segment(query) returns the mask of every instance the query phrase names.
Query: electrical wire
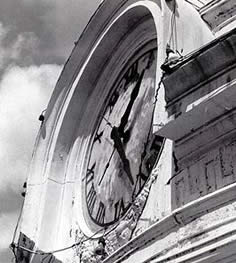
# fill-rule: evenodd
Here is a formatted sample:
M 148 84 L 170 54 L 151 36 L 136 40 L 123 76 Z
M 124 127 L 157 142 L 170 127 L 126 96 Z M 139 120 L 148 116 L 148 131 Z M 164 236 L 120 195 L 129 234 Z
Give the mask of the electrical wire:
M 15 242 L 17 231 L 19 227 L 20 221 L 22 217 L 23 209 L 25 201 L 25 197 L 21 205 L 19 216 L 18 215 L 16 226 L 14 230 L 12 241 L 10 245 L 10 249 L 11 249 L 14 255 L 15 260 L 17 263 L 17 257 L 15 251 L 15 250 L 17 247 L 16 243 Z M 34 158 L 36 151 L 36 150 L 40 136 L 41 132 L 41 130 L 39 130 L 39 131 L 36 138 L 33 148 L 32 155 L 32 159 Z M 43 116 L 47 109 L 44 109 L 41 113 L 42 117 Z M 27 180 L 26 178 L 25 183 Z M 29 251 L 27 252 L 32 252 L 30 251 Z
M 11 261 L 13 262 L 14 259 L 15 263 L 17 263 L 17 256 L 14 248 L 12 246 L 10 247 L 14 255 L 14 256 Z
M 16 227 L 15 227 L 13 236 L 12 240 L 12 244 L 14 244 L 16 236 L 16 235 L 19 225 L 22 215 L 24 203 L 24 199 L 21 205 L 20 212 L 17 220 Z
M 116 226 L 111 229 L 107 232 L 106 233 L 106 229 L 101 229 L 94 233 L 92 236 L 88 237 L 87 238 L 72 245 L 59 249 L 46 252 L 39 251 L 35 251 L 23 246 L 16 244 L 15 241 L 16 235 L 19 225 L 22 215 L 23 208 L 24 204 L 24 201 L 23 200 L 19 216 L 17 222 L 14 232 L 12 241 L 11 246 L 10 246 L 13 253 L 14 254 L 15 262 L 17 262 L 17 257 L 15 251 L 15 249 L 20 249 L 25 251 L 31 254 L 38 255 L 46 255 L 48 256 L 71 249 L 72 249 L 80 245 L 85 242 L 93 239 L 94 237 L 95 236 L 103 230 L 104 231 L 103 236 L 106 236 L 118 226 L 123 217 L 117 222 Z M 36 149 L 38 138 L 39 140 L 40 133 L 38 133 L 38 135 L 36 139 L 36 143 L 35 143 L 33 151 L 33 156 L 31 157 L 34 157 Z M 155 100 L 154 104 L 156 104 L 157 100 L 157 93 L 161 86 L 160 85 L 162 81 L 162 76 L 161 79 L 159 83 L 158 84 L 158 88 L 155 95 Z M 155 110 L 155 106 L 154 106 L 152 114 L 152 121 L 153 119 L 154 114 Z M 134 200 L 131 204 L 131 207 L 134 203 Z M 42 262 L 47 258 L 48 257 L 44 258 Z M 149 133 L 150 135 L 150 132 L 151 128 L 150 128 Z
M 171 17 L 171 23 L 170 21 L 171 26 L 170 33 L 169 41 L 167 42 L 171 47 L 171 41 L 173 45 L 173 48 L 176 52 L 180 54 L 178 50 L 177 43 L 178 45 L 177 35 L 177 31 L 176 14 L 176 10 L 177 6 L 176 4 L 176 0 L 173 0 L 174 3 L 173 8 L 172 14 Z M 201 7 L 194 3 L 189 0 L 184 0 L 191 5 L 196 9 L 199 10 Z M 203 5 L 205 4 L 200 0 L 197 1 Z
M 176 10 L 176 0 L 174 0 L 174 5 L 173 10 L 171 16 L 171 30 L 170 37 L 168 42 L 169 46 L 172 40 L 173 42 L 173 46 L 175 46 L 174 43 L 173 33 L 174 31 L 174 26 L 176 26 L 176 20 L 175 22 L 176 18 L 175 16 Z
M 81 240 L 74 244 L 63 248 L 46 252 L 39 251 L 35 251 L 27 248 L 20 245 L 15 244 L 13 243 L 15 248 L 18 248 L 28 252 L 32 254 L 39 255 L 52 255 L 56 253 L 62 252 L 76 247 L 85 242 L 93 239 L 94 237 L 95 236 L 102 231 L 104 231 L 104 229 L 100 229 L 92 235 L 93 236 L 88 237 L 81 241 Z
M 78 246 L 87 241 L 91 240 L 99 233 L 103 230 L 104 231 L 103 236 L 106 236 L 116 228 L 123 219 L 126 216 L 121 217 L 119 221 L 117 222 L 116 226 L 112 228 L 107 232 L 106 233 L 106 229 L 101 229 L 96 232 L 91 236 L 85 239 L 74 244 L 60 249 L 54 250 L 47 252 L 36 251 L 32 250 L 20 245 L 16 244 L 15 241 L 16 235 L 22 215 L 23 208 L 24 204 L 23 200 L 20 212 L 14 232 L 12 241 L 11 246 L 12 251 L 17 263 L 17 257 L 15 251 L 15 249 L 20 249 L 36 255 L 46 255 L 48 256 L 71 249 L 72 249 Z M 157 86 L 157 89 L 155 93 L 154 100 L 154 105 L 152 115 L 152 122 L 153 120 L 155 111 L 155 107 L 157 102 L 158 93 L 161 87 L 161 83 L 162 83 L 164 77 L 164 73 L 163 73 Z M 172 40 L 173 34 L 173 29 L 176 25 L 175 18 L 175 14 L 176 4 L 175 2 L 174 9 L 171 19 L 171 33 L 170 37 L 169 42 Z M 36 139 L 35 145 L 34 145 L 32 157 L 34 157 L 38 140 L 39 140 L 40 132 L 39 132 Z M 131 204 L 131 206 L 134 205 L 135 199 Z M 151 130 L 151 128 L 150 127 L 149 134 Z M 46 110 L 42 111 L 45 112 Z
M 15 243 L 16 233 L 19 226 L 19 223 L 22 216 L 23 206 L 24 206 L 24 202 L 23 200 L 19 216 L 17 222 L 12 241 L 11 246 L 12 251 L 14 255 L 15 261 L 16 263 L 17 261 L 17 256 L 15 250 L 16 249 L 20 249 L 25 251 L 31 254 L 44 256 L 42 255 L 46 255 L 48 256 L 44 258 L 42 262 L 49 256 L 61 252 L 74 248 L 81 245 L 81 244 L 85 242 L 93 239 L 96 235 L 102 231 L 104 231 L 103 236 L 107 236 L 110 232 L 114 231 L 119 224 L 124 218 L 126 215 L 120 218 L 116 225 L 107 232 L 105 231 L 108 229 L 101 229 L 96 232 L 91 236 L 86 238 L 82 241 L 83 237 L 82 236 L 81 240 L 74 244 L 63 248 L 46 252 L 39 251 L 35 251 L 23 246 L 19 245 Z M 155 108 L 157 101 L 158 92 L 161 86 L 162 81 L 164 76 L 164 74 L 163 74 L 158 84 L 158 87 L 155 94 L 154 106 L 153 108 L 152 115 L 151 119 L 153 120 L 155 109 Z M 135 204 L 135 199 L 131 204 L 131 206 Z M 151 128 L 151 126 L 148 133 L 149 134 L 150 134 Z M 52 257 L 50 260 L 51 261 Z
M 15 261 L 16 263 L 17 261 L 17 257 L 15 251 L 15 250 L 17 247 L 15 243 L 17 231 L 19 227 L 20 221 L 22 217 L 23 209 L 25 201 L 25 197 L 21 205 L 19 216 L 18 216 L 16 225 L 14 231 L 12 241 L 10 245 L 10 249 L 11 249 L 14 255 Z M 39 131 L 36 138 L 32 153 L 32 158 L 34 158 L 36 150 L 36 149 L 40 135 L 40 131 Z M 43 110 L 41 114 L 43 114 L 46 110 L 47 109 Z M 26 179 L 25 181 L 27 181 Z
M 17 231 L 19 227 L 20 221 L 22 217 L 23 210 L 25 199 L 24 197 L 22 204 L 21 205 L 19 216 L 18 216 L 16 225 L 14 231 L 12 239 L 12 241 L 9 248 L 10 248 L 14 256 L 15 262 L 17 262 L 17 257 L 15 249 L 17 248 L 15 244 Z
M 163 81 L 163 79 L 165 75 L 165 73 L 163 72 L 161 77 L 158 83 L 157 88 L 155 92 L 154 101 L 154 105 L 151 118 L 153 123 L 153 121 L 155 112 L 155 108 L 158 100 L 158 93 L 161 87 L 161 85 Z M 109 229 L 110 230 L 106 232 L 105 231 L 104 236 L 107 236 L 118 227 L 120 223 L 126 216 L 126 214 L 124 214 L 117 222 L 113 227 Z M 134 206 L 135 201 L 134 199 L 130 204 L 130 206 L 131 208 L 133 204 Z M 148 134 L 150 134 L 152 128 L 150 127 Z M 159 156 L 158 154 L 157 160 L 159 160 Z M 163 146 L 165 141 L 165 139 L 163 142 Z M 159 151 L 161 152 L 163 148 L 162 146 L 162 149 Z M 153 166 L 156 166 L 156 162 L 155 165 Z

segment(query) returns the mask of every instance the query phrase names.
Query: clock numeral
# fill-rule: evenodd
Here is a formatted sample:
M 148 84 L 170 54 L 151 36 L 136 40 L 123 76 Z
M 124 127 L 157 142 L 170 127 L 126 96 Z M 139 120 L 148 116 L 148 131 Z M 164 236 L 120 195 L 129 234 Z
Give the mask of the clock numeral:
M 108 105 L 109 110 L 109 114 L 111 114 L 112 111 L 114 106 L 116 103 L 119 97 L 119 93 L 118 90 L 120 89 L 117 90 L 113 93 Z
M 105 205 L 100 201 L 96 217 L 96 221 L 101 224 L 104 224 L 105 214 Z
M 86 184 L 88 185 L 94 178 L 94 170 L 96 165 L 96 161 L 92 166 L 91 168 L 87 169 L 86 178 Z
M 87 205 L 90 212 L 92 214 L 96 200 L 97 196 L 96 198 L 96 192 L 94 188 L 94 187 L 93 183 L 87 195 Z
M 94 144 L 97 140 L 100 144 L 101 142 L 101 138 L 103 135 L 104 131 L 102 131 L 99 133 L 97 132 L 94 139 Z
M 114 220 L 118 220 L 123 213 L 125 209 L 123 199 L 121 199 L 117 202 L 116 202 L 114 206 L 115 206 L 115 209 Z
M 137 61 L 129 68 L 128 72 L 127 72 L 125 77 L 126 81 L 126 85 L 131 82 L 132 82 L 137 79 L 138 79 L 139 73 L 138 74 L 138 69 L 139 61 Z

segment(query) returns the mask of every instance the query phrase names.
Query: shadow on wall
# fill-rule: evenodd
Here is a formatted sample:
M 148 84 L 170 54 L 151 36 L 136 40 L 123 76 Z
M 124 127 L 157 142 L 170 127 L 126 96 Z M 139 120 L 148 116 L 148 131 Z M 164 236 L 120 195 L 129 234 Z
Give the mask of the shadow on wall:
M 40 262 L 47 263 L 62 263 L 60 260 L 56 259 L 56 258 L 53 254 L 42 252 L 44 251 L 37 250 L 38 254 L 34 254 L 30 252 L 30 250 L 34 251 L 35 242 L 33 241 L 24 234 L 22 233 L 20 233 L 17 250 L 15 251 L 16 253 L 16 262 L 19 263 L 28 263 L 32 262 L 33 263 L 42 263 Z M 23 247 L 27 249 L 23 249 L 20 247 Z M 32 257 L 33 255 L 33 259 L 32 261 Z

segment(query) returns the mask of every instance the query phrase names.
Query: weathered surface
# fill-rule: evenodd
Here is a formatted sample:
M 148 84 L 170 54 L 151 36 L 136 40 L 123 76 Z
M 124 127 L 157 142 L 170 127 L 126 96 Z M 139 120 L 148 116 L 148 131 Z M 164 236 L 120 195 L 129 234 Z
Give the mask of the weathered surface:
M 204 154 L 197 158 L 193 158 L 189 164 L 175 174 L 172 183 L 172 204 L 173 208 L 177 208 L 189 202 L 197 199 L 233 183 L 236 182 L 236 160 L 235 156 L 236 148 L 236 143 L 235 139 L 231 139 L 222 143 L 214 149 Z M 227 200 L 223 199 L 221 202 L 225 202 Z M 232 200 L 236 197 L 232 195 Z M 218 204 L 220 205 L 220 199 Z
M 214 38 L 210 31 L 194 8 L 183 0 L 173 1 L 149 1 L 122 0 L 120 1 L 103 1 L 101 6 L 82 35 L 64 69 L 49 103 L 37 145 L 31 168 L 21 229 L 35 244 L 35 248 L 46 252 L 68 247 L 69 248 L 57 253 L 57 260 L 68 263 L 83 262 L 90 263 L 103 261 L 108 262 L 206 262 L 208 257 L 214 262 L 220 262 L 224 256 L 233 257 L 235 244 L 235 157 L 235 142 L 231 137 L 220 141 L 219 145 L 211 145 L 204 153 L 199 151 L 195 154 L 189 156 L 189 151 L 200 142 L 200 134 L 195 133 L 196 142 L 189 137 L 188 144 L 180 140 L 173 146 L 173 141 L 167 139 L 163 153 L 148 182 L 127 213 L 117 225 L 105 230 L 89 225 L 84 217 L 81 193 L 81 184 L 92 132 L 100 110 L 109 89 L 126 62 L 139 48 L 149 41 L 156 40 L 158 51 L 157 70 L 156 74 L 158 94 L 154 119 L 155 133 L 168 122 L 168 112 L 166 111 L 165 88 L 162 84 L 163 76 L 161 66 L 167 59 L 166 48 L 168 44 L 176 53 L 180 52 L 180 57 L 194 51 Z M 234 73 L 233 68 L 229 75 L 231 79 L 223 76 L 207 89 L 198 93 L 199 100 L 227 80 L 232 84 Z M 174 110 L 188 107 L 188 99 L 182 100 L 182 88 L 186 80 L 182 79 L 177 85 L 176 91 L 180 102 Z M 223 48 L 229 56 L 230 64 L 234 59 L 234 42 L 232 42 L 233 49 Z M 226 122 L 224 127 L 219 128 L 216 133 L 224 136 L 225 126 L 231 129 L 234 122 L 233 117 L 230 125 Z M 196 68 L 196 78 L 211 77 Z M 180 127 L 181 131 L 186 129 L 191 120 L 187 115 L 186 122 Z M 107 244 L 103 247 L 98 242 L 102 235 Z M 202 59 L 200 68 L 211 63 Z M 202 105 L 193 101 L 191 109 Z M 40 257 L 35 256 L 33 263 L 40 262 Z M 221 61 L 214 60 L 216 68 Z M 174 130 L 175 136 L 182 135 Z M 188 78 L 190 72 L 183 77 Z M 216 107 L 219 113 L 222 109 Z M 230 114 L 225 120 L 230 120 Z M 202 116 L 198 116 L 200 123 Z M 190 130 L 190 135 L 195 132 Z M 175 148 L 173 159 L 173 147 Z M 177 96 L 172 94 L 173 99 Z
M 211 1 L 205 6 L 200 10 L 200 15 L 201 13 L 202 17 L 207 23 L 213 31 L 218 33 L 218 35 L 223 34 L 221 33 L 226 31 L 226 32 L 234 27 L 235 27 L 236 13 L 236 4 L 234 0 L 214 0 L 216 1 Z

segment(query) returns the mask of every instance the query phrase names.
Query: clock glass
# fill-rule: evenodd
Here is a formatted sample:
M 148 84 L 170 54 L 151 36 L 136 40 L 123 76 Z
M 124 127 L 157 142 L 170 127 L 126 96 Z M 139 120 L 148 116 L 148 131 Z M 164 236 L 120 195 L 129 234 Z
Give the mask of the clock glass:
M 88 163 L 83 180 L 84 198 L 86 202 L 86 209 L 90 219 L 97 225 L 102 226 L 107 226 L 113 224 L 123 216 L 142 189 L 150 174 L 155 164 L 163 142 L 162 138 L 152 133 L 152 120 L 154 108 L 156 63 L 157 52 L 155 48 L 144 52 L 140 52 L 127 63 L 111 88 L 108 96 L 104 100 L 104 106 L 101 110 L 91 141 L 91 147 L 88 156 Z

